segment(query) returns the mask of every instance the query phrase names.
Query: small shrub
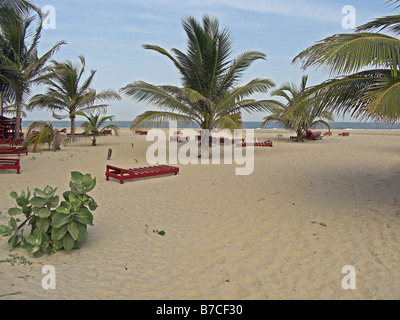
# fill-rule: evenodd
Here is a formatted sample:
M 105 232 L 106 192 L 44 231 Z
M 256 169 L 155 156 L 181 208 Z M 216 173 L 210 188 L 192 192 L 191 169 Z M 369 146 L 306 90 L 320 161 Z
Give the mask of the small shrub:
M 24 248 L 35 257 L 40 257 L 43 253 L 50 254 L 59 250 L 63 249 L 69 252 L 73 249 L 78 249 L 80 243 L 87 241 L 88 236 L 87 225 L 93 225 L 93 216 L 91 212 L 97 208 L 97 205 L 93 198 L 86 194 L 96 186 L 96 178 L 92 179 L 90 174 L 83 175 L 81 172 L 71 172 L 70 190 L 63 193 L 63 202 L 56 193 L 57 189 L 47 186 L 42 190 L 35 187 L 33 197 L 28 188 L 26 194 L 23 190 L 19 195 L 13 191 L 9 194 L 16 201 L 17 207 L 11 208 L 7 211 L 10 218 L 7 226 L 0 224 L 0 235 L 9 237 L 8 242 L 10 250 L 16 247 L 20 247 Z M 30 230 L 29 235 L 25 237 L 24 232 L 26 226 L 30 226 Z M 22 220 L 18 217 L 24 216 Z

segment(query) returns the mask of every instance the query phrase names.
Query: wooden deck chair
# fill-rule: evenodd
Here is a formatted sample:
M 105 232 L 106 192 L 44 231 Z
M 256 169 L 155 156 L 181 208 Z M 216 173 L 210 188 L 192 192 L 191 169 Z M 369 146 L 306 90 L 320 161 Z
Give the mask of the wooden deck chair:
M 171 174 L 176 175 L 179 171 L 180 168 L 166 165 L 159 165 L 155 166 L 145 167 L 130 169 L 126 169 L 115 167 L 116 166 L 106 165 L 106 179 L 108 182 L 110 177 L 119 180 L 122 185 L 125 180 L 129 180 L 150 177 Z
M 0 169 L 15 169 L 17 170 L 17 174 L 20 174 L 20 159 L 1 158 L 0 158 Z

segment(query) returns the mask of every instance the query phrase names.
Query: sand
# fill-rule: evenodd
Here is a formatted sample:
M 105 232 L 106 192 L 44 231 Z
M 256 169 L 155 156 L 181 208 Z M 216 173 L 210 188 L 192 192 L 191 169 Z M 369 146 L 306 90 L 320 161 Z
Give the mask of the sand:
M 95 148 L 86 139 L 55 152 L 44 151 L 21 156 L 22 173 L 18 176 L 14 170 L 0 170 L 0 224 L 7 224 L 8 218 L 5 212 L 15 204 L 9 193 L 49 185 L 61 191 L 67 190 L 71 170 L 89 173 L 97 178 L 97 187 L 90 193 L 100 206 L 94 213 L 94 226 L 89 227 L 89 240 L 78 249 L 68 253 L 62 251 L 35 259 L 19 248 L 9 253 L 6 238 L 0 238 L 0 299 L 229 299 L 400 299 L 400 132 L 351 130 L 349 138 L 338 136 L 339 130 L 319 141 L 289 142 L 291 132 L 283 130 L 256 130 L 259 140 L 272 139 L 274 148 L 255 148 L 255 165 L 253 175 L 235 176 L 236 164 L 204 165 L 177 165 L 181 172 L 177 175 L 120 183 L 115 180 L 105 181 L 105 168 L 107 164 L 123 167 L 147 166 L 146 151 L 151 142 L 146 142 L 146 136 L 135 135 L 127 129 L 123 129 L 120 136 L 101 136 Z M 42 289 L 42 268 L 47 265 L 54 266 L 56 273 L 56 289 Z M 356 289 L 344 289 L 342 268 L 347 265 L 354 266 Z M 109 147 L 112 151 L 112 160 L 106 160 Z M 165 230 L 163 237 L 152 230 Z

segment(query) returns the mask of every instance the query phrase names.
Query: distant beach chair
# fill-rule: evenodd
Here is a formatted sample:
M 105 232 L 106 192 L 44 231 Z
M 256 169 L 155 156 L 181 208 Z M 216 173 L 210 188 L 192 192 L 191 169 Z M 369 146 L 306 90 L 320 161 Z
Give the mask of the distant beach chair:
M 0 158 L 0 169 L 15 169 L 17 170 L 17 174 L 20 174 L 20 159 L 1 158 Z
M 148 131 L 138 130 L 134 132 L 136 133 L 135 134 L 143 135 L 147 135 L 148 133 Z
M 106 180 L 109 181 L 109 178 L 113 178 L 119 180 L 122 185 L 125 180 L 129 180 L 150 177 L 171 174 L 176 175 L 179 171 L 180 168 L 166 165 L 161 165 L 146 167 L 131 169 L 126 169 L 115 167 L 116 166 L 106 165 Z
M 303 139 L 308 140 L 320 140 L 322 139 L 321 132 L 319 131 L 315 132 L 311 132 L 313 133 L 309 136 L 305 135 L 304 134 Z
M 325 131 L 324 136 L 332 136 L 332 132 L 326 132 Z
M 246 146 L 263 147 L 273 147 L 273 145 L 272 141 L 268 140 L 267 140 L 263 142 L 244 142 L 237 144 L 237 146 L 248 147 Z
M 344 133 L 339 133 L 338 136 L 349 136 L 349 132 L 342 132 Z
M 18 156 L 19 156 L 24 153 L 27 155 L 28 154 L 28 150 L 27 147 L 17 147 L 11 146 L 13 147 L 0 147 L 0 154 L 18 154 Z
M 112 130 L 110 129 L 107 129 L 103 130 L 103 131 L 101 135 L 105 136 L 106 135 L 112 135 Z

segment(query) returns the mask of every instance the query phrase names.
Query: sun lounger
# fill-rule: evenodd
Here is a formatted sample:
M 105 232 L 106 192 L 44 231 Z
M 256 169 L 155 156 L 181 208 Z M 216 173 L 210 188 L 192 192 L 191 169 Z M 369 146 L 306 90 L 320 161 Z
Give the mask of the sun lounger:
M 239 146 L 243 146 L 241 147 L 251 146 L 258 147 L 256 146 L 263 147 L 273 147 L 273 145 L 272 141 L 268 140 L 267 140 L 263 142 L 243 142 L 236 145 Z
M 15 169 L 17 170 L 17 174 L 20 174 L 20 159 L 14 159 L 4 158 L 0 158 L 0 169 Z
M 18 156 L 19 156 L 24 153 L 27 155 L 28 153 L 27 147 L 0 147 L 0 154 L 18 154 Z
M 104 129 L 101 135 L 112 135 L 112 130 L 110 129 L 106 129 L 105 131 Z
M 338 136 L 349 136 L 349 132 L 342 132 L 344 133 L 339 133 Z
M 326 132 L 325 131 L 324 136 L 332 136 L 332 132 Z
M 320 140 L 323 138 L 319 136 L 312 136 L 306 137 L 308 136 L 303 136 L 303 139 L 308 140 Z
M 143 135 L 147 135 L 148 133 L 148 131 L 137 130 L 136 132 L 135 130 L 135 134 Z
M 126 169 L 115 167 L 116 166 L 106 165 L 106 179 L 108 182 L 110 177 L 119 180 L 122 185 L 124 180 L 128 180 L 135 179 L 157 176 L 169 174 L 173 174 L 175 175 L 179 172 L 179 168 L 166 165 L 161 165 L 146 167 L 131 169 Z

